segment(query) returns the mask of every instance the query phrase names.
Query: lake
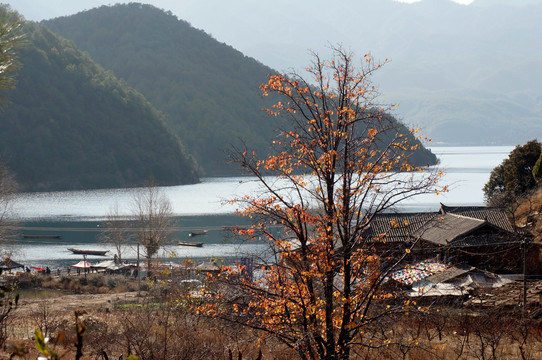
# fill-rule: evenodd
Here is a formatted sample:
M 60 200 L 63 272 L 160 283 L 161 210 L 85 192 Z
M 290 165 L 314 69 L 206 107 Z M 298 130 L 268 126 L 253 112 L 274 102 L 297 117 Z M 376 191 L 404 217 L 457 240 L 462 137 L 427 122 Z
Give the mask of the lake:
M 14 260 L 34 266 L 62 267 L 78 262 L 82 256 L 72 255 L 66 247 L 102 249 L 113 250 L 109 245 L 98 243 L 98 236 L 103 228 L 103 222 L 112 207 L 117 203 L 120 215 L 130 215 L 133 196 L 133 189 L 112 189 L 107 190 L 34 193 L 19 194 L 14 203 L 14 210 L 23 225 L 22 234 L 60 235 L 61 239 L 19 239 L 12 247 Z M 201 184 L 161 187 L 171 202 L 175 218 L 174 239 L 197 241 L 187 235 L 193 230 L 208 230 L 207 234 L 196 238 L 206 244 L 200 248 L 192 248 L 169 244 L 161 255 L 174 261 L 181 261 L 185 258 L 193 258 L 199 261 L 216 257 L 230 259 L 265 251 L 265 247 L 262 243 L 239 244 L 232 240 L 223 228 L 238 224 L 248 224 L 248 220 L 235 215 L 235 207 L 224 202 L 233 197 L 254 192 L 257 188 L 257 183 L 249 177 L 228 177 L 224 178 L 203 178 Z M 482 188 L 488 180 L 491 170 L 505 159 L 514 147 L 508 146 L 486 147 L 430 147 L 440 160 L 440 167 L 446 172 L 440 184 L 449 186 L 450 192 L 438 194 L 426 194 L 401 204 L 400 211 L 433 211 L 438 209 L 441 203 L 449 205 L 483 206 L 484 202 Z M 136 253 L 134 248 L 128 250 L 127 258 L 134 258 Z M 101 258 L 92 258 L 90 262 L 97 261 Z

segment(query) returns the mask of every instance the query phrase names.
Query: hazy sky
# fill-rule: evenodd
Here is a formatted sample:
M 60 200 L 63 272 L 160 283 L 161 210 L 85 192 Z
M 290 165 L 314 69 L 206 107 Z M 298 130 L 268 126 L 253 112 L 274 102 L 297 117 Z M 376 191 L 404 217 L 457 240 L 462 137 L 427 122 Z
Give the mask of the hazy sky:
M 467 5 L 473 2 L 475 0 L 452 0 L 455 2 L 461 4 Z M 395 0 L 395 1 L 407 3 L 412 3 L 422 1 L 420 0 Z
M 10 0 L 6 2 L 28 20 L 37 21 L 69 15 L 105 5 L 135 1 L 146 3 L 171 12 L 180 19 L 187 21 L 197 29 L 201 29 L 217 40 L 223 42 L 271 67 L 281 71 L 292 68 L 304 68 L 311 58 L 308 50 L 315 51 L 324 56 L 328 48 L 327 44 L 340 44 L 359 53 L 371 52 L 383 57 L 399 60 L 394 51 L 403 47 L 408 39 L 402 39 L 392 51 L 382 51 L 380 45 L 387 40 L 373 34 L 373 28 L 367 29 L 363 27 L 374 20 L 359 22 L 355 14 L 370 10 L 374 4 L 391 4 L 391 1 L 413 3 L 421 1 L 439 3 L 443 6 L 448 1 L 460 4 L 447 8 L 451 15 L 458 13 L 464 14 L 475 6 L 501 3 L 516 4 L 530 2 L 542 2 L 542 0 L 340 0 L 354 9 L 353 13 L 347 15 L 348 20 L 342 22 L 339 15 L 331 13 L 322 17 L 317 8 L 330 4 L 328 0 L 268 0 L 264 1 L 248 0 L 48 0 Z M 421 16 L 412 25 L 411 29 L 418 29 L 429 35 L 436 23 L 429 24 L 430 18 L 437 18 L 446 23 L 446 13 L 440 13 L 425 19 L 426 13 L 422 12 Z M 398 13 L 387 15 L 375 14 L 375 20 L 380 15 L 378 27 L 386 25 L 393 28 L 398 21 L 403 21 L 400 8 Z M 458 21 L 455 17 L 448 28 L 453 30 Z M 410 5 L 396 4 L 400 7 L 410 7 Z M 479 26 L 482 30 L 491 26 Z
M 125 3 L 131 1 L 101 0 L 18 0 L 1 1 L 0 2 L 9 4 L 13 8 L 21 13 L 27 20 L 39 21 L 44 19 L 48 19 L 60 16 L 69 15 L 103 5 L 113 5 L 117 3 Z M 170 10 L 178 16 L 182 12 L 183 8 L 190 7 L 195 3 L 203 0 L 138 0 L 142 3 L 151 4 L 163 9 Z M 453 0 L 454 2 L 462 4 L 470 4 L 475 0 Z M 422 0 L 394 0 L 397 1 L 411 3 L 420 1 Z

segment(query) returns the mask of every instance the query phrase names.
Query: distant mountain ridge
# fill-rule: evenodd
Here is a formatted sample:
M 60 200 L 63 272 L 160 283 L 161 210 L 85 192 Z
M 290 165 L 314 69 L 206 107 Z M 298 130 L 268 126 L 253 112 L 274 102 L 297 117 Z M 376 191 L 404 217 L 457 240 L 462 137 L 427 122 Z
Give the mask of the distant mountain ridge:
M 139 93 L 93 62 L 89 56 L 76 48 L 73 43 L 54 34 L 44 26 L 33 23 L 25 23 L 24 28 L 27 38 L 25 48 L 20 51 L 20 59 L 23 64 L 16 89 L 4 92 L 10 102 L 0 114 L 0 157 L 14 174 L 23 191 L 41 191 L 129 187 L 142 186 L 151 175 L 159 185 L 174 185 L 199 182 L 197 164 L 184 148 L 177 137 L 166 127 L 163 114 L 158 111 Z
M 127 5 L 103 6 L 71 16 L 41 22 L 53 31 L 75 42 L 79 48 L 87 52 L 100 64 L 113 72 L 142 93 L 150 101 L 167 115 L 166 121 L 194 156 L 207 175 L 233 175 L 238 170 L 226 162 L 225 150 L 231 149 L 231 145 L 246 146 L 261 154 L 267 154 L 271 143 L 282 123 L 280 119 L 269 117 L 261 109 L 269 104 L 270 99 L 261 97 L 259 85 L 267 81 L 267 75 L 277 72 L 227 45 L 218 42 L 204 32 L 193 27 L 169 13 L 149 5 L 133 3 Z M 436 160 L 433 154 L 424 149 L 413 155 L 413 162 L 419 165 L 434 164 Z

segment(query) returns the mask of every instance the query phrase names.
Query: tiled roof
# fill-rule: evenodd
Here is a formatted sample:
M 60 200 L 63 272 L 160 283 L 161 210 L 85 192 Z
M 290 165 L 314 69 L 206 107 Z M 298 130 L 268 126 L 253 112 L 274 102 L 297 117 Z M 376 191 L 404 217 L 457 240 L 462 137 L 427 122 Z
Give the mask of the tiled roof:
M 460 237 L 467 235 L 487 224 L 486 221 L 474 218 L 448 213 L 435 217 L 420 228 L 414 233 L 415 236 L 432 243 L 440 245 L 447 245 Z
M 482 220 L 485 220 L 492 225 L 502 229 L 509 232 L 514 232 L 516 231 L 507 216 L 504 210 L 500 208 L 491 207 L 459 206 L 455 207 L 447 206 L 441 203 L 440 213 L 445 214 L 450 213 L 465 216 Z
M 370 238 L 374 238 L 380 236 L 387 242 L 409 242 L 414 240 L 413 235 L 417 230 L 437 215 L 434 213 L 384 213 L 376 215 L 365 235 Z
M 416 213 L 384 213 L 376 215 L 364 235 L 365 238 L 374 239 L 381 236 L 387 243 L 402 242 L 413 242 L 419 237 L 424 240 L 440 245 L 448 245 L 451 241 L 454 246 L 481 246 L 505 244 L 512 242 L 517 242 L 516 234 L 503 209 L 487 207 L 451 207 L 441 204 L 440 212 Z M 490 228 L 487 234 L 470 235 L 475 231 L 485 227 Z
M 460 238 L 452 242 L 449 246 L 456 247 L 469 247 L 492 246 L 503 246 L 520 245 L 522 241 L 521 237 L 517 236 L 513 234 L 501 232 L 493 233 L 471 235 Z

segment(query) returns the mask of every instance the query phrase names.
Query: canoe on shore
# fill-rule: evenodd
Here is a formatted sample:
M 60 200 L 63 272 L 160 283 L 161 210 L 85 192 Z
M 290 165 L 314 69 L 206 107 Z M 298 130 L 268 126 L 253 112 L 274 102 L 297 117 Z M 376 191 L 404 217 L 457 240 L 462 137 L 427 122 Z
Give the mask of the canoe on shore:
M 107 250 L 93 250 L 79 249 L 69 248 L 67 249 L 73 253 L 73 254 L 84 255 L 88 255 L 105 256 L 105 254 L 109 251 Z
M 182 241 L 178 241 L 178 244 L 182 246 L 186 246 L 201 247 L 203 246 L 203 242 L 194 242 Z

